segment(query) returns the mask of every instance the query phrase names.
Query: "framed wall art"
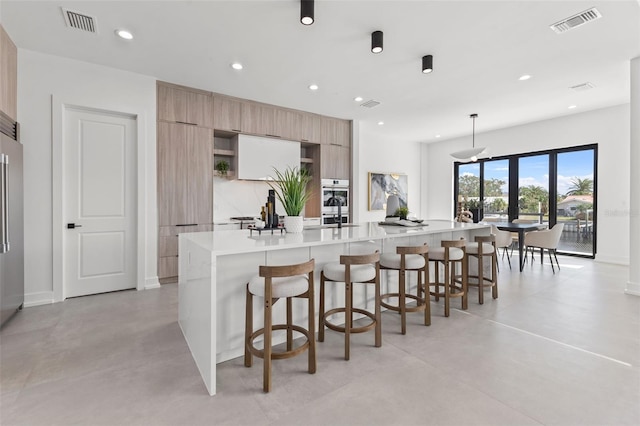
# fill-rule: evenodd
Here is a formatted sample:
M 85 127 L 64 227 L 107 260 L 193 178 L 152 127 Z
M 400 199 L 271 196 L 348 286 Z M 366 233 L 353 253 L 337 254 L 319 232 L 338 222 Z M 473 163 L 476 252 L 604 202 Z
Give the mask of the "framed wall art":
M 368 206 L 369 210 L 386 210 L 388 195 L 397 195 L 399 199 L 399 203 L 401 207 L 408 207 L 408 177 L 406 174 L 394 173 L 381 173 L 369 172 Z

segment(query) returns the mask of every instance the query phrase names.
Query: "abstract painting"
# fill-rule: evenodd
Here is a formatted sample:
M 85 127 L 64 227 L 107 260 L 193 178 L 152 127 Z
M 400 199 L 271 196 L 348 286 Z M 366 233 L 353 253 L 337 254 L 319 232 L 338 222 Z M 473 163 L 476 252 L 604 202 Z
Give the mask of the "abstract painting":
M 406 174 L 394 173 L 379 173 L 369 172 L 369 210 L 386 210 L 387 201 L 388 195 L 397 195 L 399 199 L 399 203 L 401 207 L 408 207 L 408 177 Z

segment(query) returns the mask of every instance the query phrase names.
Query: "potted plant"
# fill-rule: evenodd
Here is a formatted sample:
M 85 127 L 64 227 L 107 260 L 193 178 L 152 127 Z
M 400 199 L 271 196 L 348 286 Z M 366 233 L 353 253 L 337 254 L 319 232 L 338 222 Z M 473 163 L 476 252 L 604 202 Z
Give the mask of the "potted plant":
M 296 167 L 290 169 L 290 167 L 283 171 L 278 170 L 274 168 L 275 176 L 272 181 L 267 182 L 270 187 L 274 190 L 278 199 L 284 208 L 286 215 L 284 222 L 286 232 L 299 233 L 303 231 L 303 221 L 302 212 L 311 194 L 307 188 L 310 178 L 309 174 Z
M 399 216 L 401 220 L 403 220 L 407 219 L 407 218 L 409 211 L 408 207 L 404 206 L 403 207 L 399 207 L 395 212 L 394 214 L 395 216 Z
M 482 213 L 482 210 L 478 199 L 469 199 L 471 200 L 467 201 L 466 206 L 467 210 L 471 212 L 473 216 L 473 221 L 474 223 L 478 223 L 481 218 L 480 217 Z
M 215 165 L 215 169 L 220 177 L 226 177 L 228 173 L 229 169 L 229 163 L 225 160 L 219 160 Z

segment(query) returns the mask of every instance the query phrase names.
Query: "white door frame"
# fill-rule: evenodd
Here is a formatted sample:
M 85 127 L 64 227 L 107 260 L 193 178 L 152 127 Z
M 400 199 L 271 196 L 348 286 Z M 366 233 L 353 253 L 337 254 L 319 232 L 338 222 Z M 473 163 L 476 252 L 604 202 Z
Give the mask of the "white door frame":
M 128 111 L 116 111 L 96 105 L 87 105 L 87 102 L 76 102 L 72 99 L 65 99 L 52 95 L 51 99 L 52 115 L 52 230 L 53 302 L 65 301 L 64 280 L 64 261 L 63 256 L 65 244 L 64 221 L 65 216 L 64 207 L 64 189 L 63 184 L 65 180 L 64 161 L 63 157 L 65 140 L 64 129 L 66 110 L 70 108 L 94 112 L 123 115 L 134 119 L 136 123 L 137 147 L 136 151 L 137 159 L 136 165 L 137 169 L 137 233 L 136 268 L 137 290 L 145 290 L 145 275 L 146 253 L 145 247 L 147 222 L 145 201 L 147 197 L 145 178 L 146 173 L 145 162 L 146 155 L 145 140 L 146 117 L 144 113 Z

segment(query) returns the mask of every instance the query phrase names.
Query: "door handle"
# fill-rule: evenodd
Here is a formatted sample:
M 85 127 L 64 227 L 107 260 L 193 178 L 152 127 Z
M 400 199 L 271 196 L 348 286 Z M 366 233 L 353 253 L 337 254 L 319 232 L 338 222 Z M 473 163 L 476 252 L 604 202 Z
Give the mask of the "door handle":
M 9 208 L 8 203 L 8 173 L 9 159 L 7 154 L 0 154 L 0 253 L 5 253 L 9 251 L 8 220 L 8 212 Z
M 82 225 L 78 225 L 74 223 L 68 223 L 67 225 L 67 229 L 73 229 L 77 228 L 82 227 Z

